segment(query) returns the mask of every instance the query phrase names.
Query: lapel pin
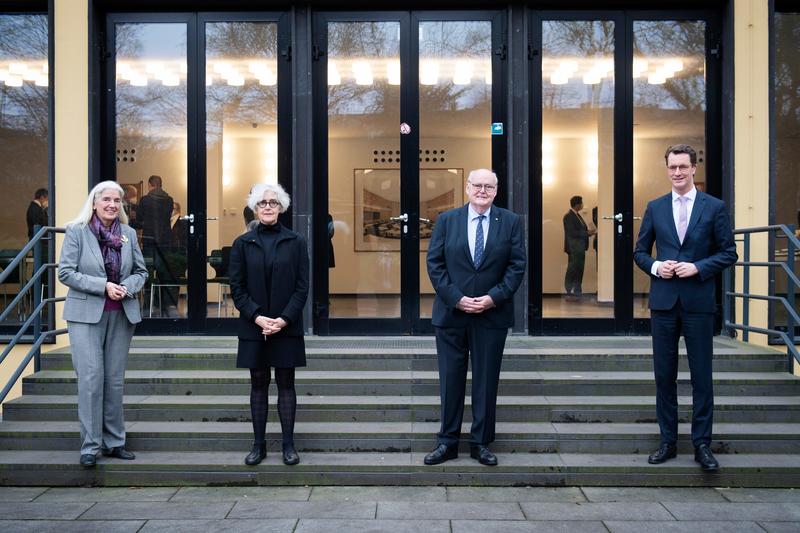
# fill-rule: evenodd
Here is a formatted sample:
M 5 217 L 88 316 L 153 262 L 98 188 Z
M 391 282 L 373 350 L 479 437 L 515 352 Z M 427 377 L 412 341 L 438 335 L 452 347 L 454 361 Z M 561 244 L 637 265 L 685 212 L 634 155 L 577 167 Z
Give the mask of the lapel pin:
M 128 239 L 126 235 L 122 235 L 121 240 L 123 243 L 127 243 L 129 239 Z

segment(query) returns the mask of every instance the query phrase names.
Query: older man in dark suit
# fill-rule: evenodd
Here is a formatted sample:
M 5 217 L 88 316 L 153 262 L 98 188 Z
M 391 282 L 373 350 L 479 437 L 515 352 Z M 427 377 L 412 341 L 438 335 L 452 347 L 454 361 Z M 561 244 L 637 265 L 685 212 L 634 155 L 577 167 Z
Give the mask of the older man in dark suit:
M 424 458 L 425 465 L 435 465 L 457 457 L 463 414 L 468 360 L 472 368 L 472 423 L 470 441 L 470 455 L 482 464 L 492 466 L 497 465 L 497 459 L 487 446 L 495 439 L 495 411 L 501 361 L 508 329 L 513 323 L 513 296 L 523 278 L 526 262 L 522 219 L 510 211 L 492 205 L 497 193 L 498 178 L 491 170 L 480 169 L 470 172 L 465 190 L 470 203 L 441 214 L 435 224 L 427 256 L 428 273 L 436 293 L 431 320 L 435 328 L 440 381 L 441 423 L 437 447 Z
M 728 214 L 722 201 L 697 190 L 693 182 L 697 161 L 696 152 L 690 145 L 680 144 L 668 148 L 665 157 L 672 192 L 649 202 L 644 215 L 634 253 L 635 264 L 652 277 L 649 300 L 654 358 L 654 369 L 657 391 L 656 406 L 662 444 L 648 459 L 651 464 L 660 464 L 677 455 L 678 412 L 677 397 L 678 343 L 680 336 L 684 336 L 691 374 L 693 401 L 691 438 L 695 449 L 695 459 L 705 471 L 716 471 L 720 466 L 709 448 L 712 436 L 713 402 L 712 358 L 715 304 L 715 276 L 736 262 L 738 258 Z M 657 258 L 650 256 L 654 242 L 657 249 Z
M 565 274 L 565 280 L 566 300 L 571 301 L 578 301 L 582 295 L 582 282 L 584 274 L 586 252 L 589 246 L 589 237 L 595 234 L 595 229 L 590 230 L 580 213 L 583 208 L 583 200 L 581 196 L 573 196 L 570 200 L 570 210 L 563 216 L 564 238 L 564 251 L 568 256 L 568 264 Z

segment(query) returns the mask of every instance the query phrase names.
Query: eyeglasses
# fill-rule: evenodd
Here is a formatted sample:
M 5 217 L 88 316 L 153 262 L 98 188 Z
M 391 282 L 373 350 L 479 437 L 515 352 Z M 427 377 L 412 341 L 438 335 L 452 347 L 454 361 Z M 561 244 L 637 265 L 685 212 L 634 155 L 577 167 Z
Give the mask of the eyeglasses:
M 667 167 L 667 168 L 670 173 L 674 172 L 678 170 L 683 173 L 688 172 L 688 170 L 692 167 L 689 165 L 672 165 Z
M 483 190 L 488 193 L 491 193 L 495 191 L 497 187 L 496 185 L 482 184 L 477 184 L 469 183 L 470 186 L 477 190 Z
M 278 201 L 274 200 L 261 200 L 255 204 L 257 208 L 266 209 L 264 208 L 269 207 L 273 209 L 281 207 L 281 205 Z

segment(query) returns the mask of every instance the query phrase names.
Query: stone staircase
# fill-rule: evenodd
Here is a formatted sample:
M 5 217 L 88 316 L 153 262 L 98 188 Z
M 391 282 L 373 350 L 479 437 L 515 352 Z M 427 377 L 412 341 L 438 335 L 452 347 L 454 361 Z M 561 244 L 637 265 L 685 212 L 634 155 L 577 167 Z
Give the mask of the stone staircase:
M 658 467 L 646 464 L 647 454 L 659 444 L 649 337 L 508 338 L 501 377 L 496 443 L 492 446 L 501 464 L 496 468 L 482 467 L 465 453 L 459 459 L 432 468 L 422 465 L 422 456 L 434 446 L 439 414 L 438 383 L 434 342 L 430 337 L 341 338 L 315 336 L 307 339 L 308 367 L 297 371 L 298 413 L 295 436 L 302 463 L 288 468 L 279 461 L 279 428 L 273 395 L 270 400 L 268 459 L 256 468 L 242 464 L 252 440 L 248 403 L 249 373 L 234 368 L 236 339 L 207 337 L 136 337 L 128 362 L 125 405 L 129 448 L 138 454 L 133 462 L 102 458 L 94 471 L 79 467 L 76 384 L 68 347 L 43 354 L 41 371 L 24 379 L 22 397 L 5 404 L 0 425 L 0 485 L 253 485 L 257 484 L 502 485 L 682 485 L 794 487 L 800 485 L 800 379 L 786 372 L 786 353 L 721 338 L 715 339 L 715 439 L 712 445 L 723 466 L 718 474 L 703 474 L 693 460 L 689 431 L 691 396 L 687 363 L 682 356 L 679 388 L 682 424 L 678 458 Z M 464 432 L 468 434 L 469 412 L 466 408 Z

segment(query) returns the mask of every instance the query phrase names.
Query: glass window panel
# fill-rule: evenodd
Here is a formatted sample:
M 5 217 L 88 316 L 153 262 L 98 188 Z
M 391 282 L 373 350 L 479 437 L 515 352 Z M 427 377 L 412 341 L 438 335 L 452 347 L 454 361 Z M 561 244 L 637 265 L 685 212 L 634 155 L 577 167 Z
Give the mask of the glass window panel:
M 542 89 L 542 184 L 543 316 L 547 318 L 566 317 L 614 317 L 614 222 L 601 217 L 614 215 L 613 117 L 614 105 L 614 25 L 612 21 L 543 21 Z M 571 198 L 581 196 L 582 202 L 571 208 Z
M 400 26 L 398 22 L 336 22 L 328 24 L 328 213 L 331 244 L 329 255 L 329 317 L 400 318 L 400 223 L 390 218 L 400 215 L 400 56 Z
M 187 203 L 187 145 L 186 26 L 182 24 L 160 23 L 126 23 L 116 25 L 116 141 L 117 179 L 126 191 L 125 197 L 133 224 L 139 234 L 145 261 L 150 274 L 142 295 L 143 316 L 153 318 L 187 317 L 187 274 L 186 227 L 178 221 L 178 207 L 185 215 Z
M 206 24 L 206 74 L 207 144 L 207 281 L 208 317 L 237 317 L 238 313 L 231 300 L 228 272 L 231 243 L 246 230 L 247 223 L 254 220 L 254 213 L 245 206 L 250 189 L 256 183 L 277 183 L 277 106 L 278 96 L 277 73 L 277 24 L 269 22 L 220 22 Z
M 428 243 L 438 215 L 444 211 L 464 204 L 466 178 L 470 170 L 478 168 L 491 168 L 491 104 L 492 98 L 491 21 L 437 21 L 419 23 L 419 104 L 420 128 L 419 173 L 420 259 L 420 318 L 430 318 L 435 293 L 427 275 L 426 256 Z
M 800 89 L 800 13 L 776 12 L 774 22 L 775 66 L 774 94 L 775 154 L 775 184 L 771 196 L 775 202 L 775 211 L 774 224 L 796 225 L 796 235 L 800 236 L 800 194 Z M 773 305 L 775 325 L 786 325 L 787 314 L 783 305 Z M 780 274 L 775 277 L 775 290 L 777 294 L 785 294 L 787 286 L 787 276 Z M 785 244 L 776 244 L 776 260 L 785 260 L 787 251 Z M 800 268 L 800 263 L 796 257 L 795 272 Z M 800 295 L 796 295 L 796 302 L 800 302 Z
M 36 191 L 48 187 L 48 55 L 48 28 L 46 15 L 14 14 L 0 14 L 0 189 L 6 194 L 0 195 L 0 270 L 4 269 L 28 241 L 35 223 L 47 224 L 46 204 L 47 198 L 41 197 L 38 203 L 34 201 Z M 32 257 L 17 269 L 0 288 L 2 292 L 0 310 L 4 310 L 30 276 L 33 269 Z M 30 301 L 26 302 L 11 313 L 4 324 L 19 324 L 30 311 Z
M 705 158 L 706 82 L 705 21 L 633 21 L 633 46 L 634 156 L 634 217 L 643 216 L 647 202 L 671 190 L 665 166 L 664 153 L 668 146 L 681 143 L 691 144 L 698 152 L 698 162 L 695 182 L 699 190 L 705 190 L 706 173 Z M 648 303 L 649 277 L 638 268 L 634 268 L 634 317 L 643 318 L 649 317 Z M 634 235 L 638 235 L 640 220 L 634 219 Z

